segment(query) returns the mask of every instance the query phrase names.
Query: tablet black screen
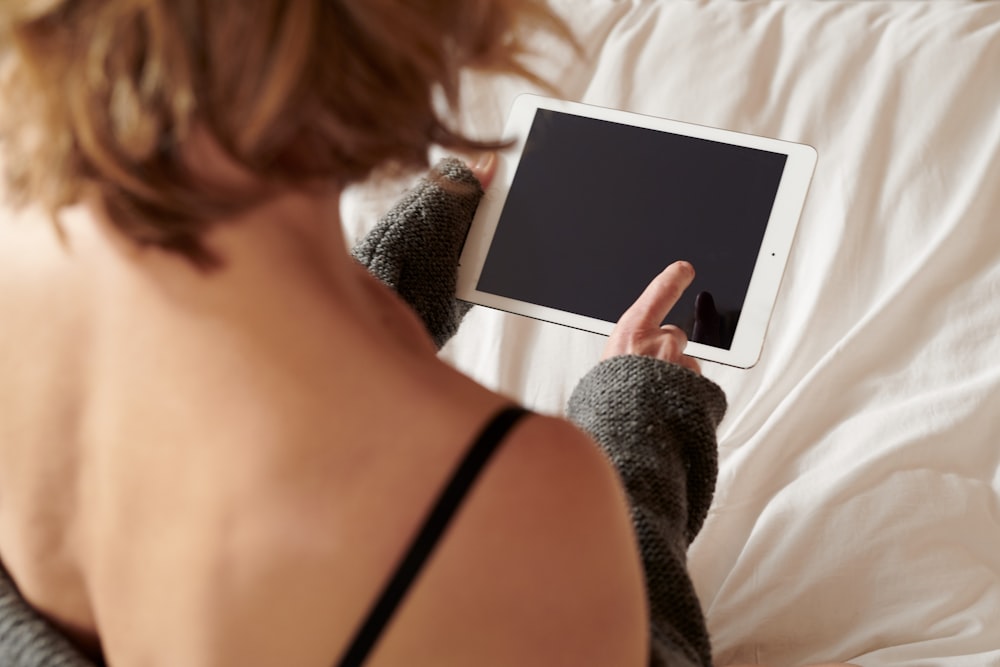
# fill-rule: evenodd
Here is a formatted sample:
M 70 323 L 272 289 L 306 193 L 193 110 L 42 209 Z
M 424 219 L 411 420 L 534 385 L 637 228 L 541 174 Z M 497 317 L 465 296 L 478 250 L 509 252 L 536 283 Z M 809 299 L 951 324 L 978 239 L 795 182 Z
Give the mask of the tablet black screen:
M 665 321 L 683 327 L 691 340 L 729 350 L 786 160 L 786 155 L 542 109 L 535 116 L 476 288 L 483 291 L 614 323 L 657 273 L 677 259 L 687 260 L 696 268 L 697 278 Z M 699 302 L 698 327 L 694 327 L 696 297 Z

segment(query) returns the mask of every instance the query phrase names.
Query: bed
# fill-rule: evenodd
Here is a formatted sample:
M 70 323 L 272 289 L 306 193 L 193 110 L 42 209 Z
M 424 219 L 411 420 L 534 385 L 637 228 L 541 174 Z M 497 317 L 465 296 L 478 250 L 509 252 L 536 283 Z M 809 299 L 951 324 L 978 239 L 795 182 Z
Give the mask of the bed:
M 707 616 L 717 665 L 759 662 L 779 666 L 839 660 L 869 667 L 1000 665 L 1000 3 L 930 2 L 733 2 L 550 0 L 585 48 L 580 58 L 541 41 L 535 68 L 569 99 L 806 143 L 818 148 L 819 161 L 759 364 L 747 371 L 704 363 L 704 374 L 724 387 L 731 407 L 719 430 L 720 471 L 715 500 L 704 528 L 689 551 L 690 570 Z M 560 413 L 575 383 L 599 358 L 602 337 L 476 307 L 442 354 L 478 380 L 543 412 Z M 464 94 L 464 122 L 473 134 L 497 136 L 514 95 L 544 90 L 520 80 L 473 75 Z M 399 194 L 400 183 L 353 188 L 342 205 L 347 235 L 356 239 Z

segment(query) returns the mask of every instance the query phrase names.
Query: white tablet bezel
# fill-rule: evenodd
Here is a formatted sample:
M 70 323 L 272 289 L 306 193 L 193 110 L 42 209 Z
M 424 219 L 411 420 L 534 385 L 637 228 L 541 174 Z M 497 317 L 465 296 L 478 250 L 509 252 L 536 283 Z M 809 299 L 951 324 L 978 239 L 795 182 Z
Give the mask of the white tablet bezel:
M 464 301 L 604 335 L 611 334 L 614 323 L 480 291 L 476 287 L 528 135 L 537 110 L 544 109 L 784 154 L 787 158 L 731 347 L 727 350 L 689 341 L 685 353 L 694 357 L 741 368 L 749 368 L 758 361 L 769 321 L 817 159 L 816 149 L 807 145 L 573 102 L 526 94 L 515 99 L 503 136 L 513 138 L 514 143 L 498 154 L 497 170 L 475 215 L 462 254 L 458 273 L 457 296 Z

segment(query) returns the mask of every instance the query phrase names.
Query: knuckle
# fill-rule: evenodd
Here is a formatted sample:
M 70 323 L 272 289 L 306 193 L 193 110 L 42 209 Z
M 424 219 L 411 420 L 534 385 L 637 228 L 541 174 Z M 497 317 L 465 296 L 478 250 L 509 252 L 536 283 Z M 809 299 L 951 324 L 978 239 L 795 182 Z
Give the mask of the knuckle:
M 688 337 L 685 331 L 675 325 L 668 324 L 662 326 L 661 330 L 667 334 L 673 339 L 677 341 L 682 347 L 688 343 Z

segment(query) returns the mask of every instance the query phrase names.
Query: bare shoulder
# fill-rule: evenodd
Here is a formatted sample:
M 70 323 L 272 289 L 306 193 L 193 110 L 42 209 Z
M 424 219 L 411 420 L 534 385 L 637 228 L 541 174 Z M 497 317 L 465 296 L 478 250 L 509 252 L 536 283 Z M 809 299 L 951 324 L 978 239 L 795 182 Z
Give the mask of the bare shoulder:
M 514 427 L 479 477 L 366 664 L 427 666 L 472 665 L 643 665 L 648 653 L 647 621 L 641 568 L 624 498 L 614 471 L 589 439 L 568 422 L 532 414 Z M 241 556 L 205 586 L 213 591 L 215 613 L 199 622 L 215 649 L 193 647 L 201 655 L 226 656 L 225 664 L 329 664 L 343 651 L 407 548 L 453 466 L 447 464 L 437 477 L 421 469 L 421 463 L 409 460 L 404 463 L 414 484 L 394 472 L 368 473 L 364 493 L 354 494 L 332 482 L 328 494 L 314 490 L 312 498 L 292 493 L 257 506 L 238 547 Z M 247 632 L 247 628 L 268 628 L 267 633 Z
M 641 571 L 625 502 L 615 472 L 588 438 L 563 420 L 533 415 L 518 426 L 498 451 L 400 615 L 397 627 L 387 636 L 373 664 L 586 665 L 643 665 L 647 654 L 647 624 Z

